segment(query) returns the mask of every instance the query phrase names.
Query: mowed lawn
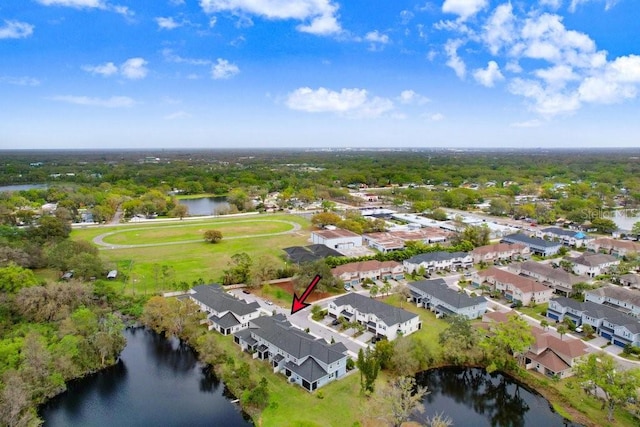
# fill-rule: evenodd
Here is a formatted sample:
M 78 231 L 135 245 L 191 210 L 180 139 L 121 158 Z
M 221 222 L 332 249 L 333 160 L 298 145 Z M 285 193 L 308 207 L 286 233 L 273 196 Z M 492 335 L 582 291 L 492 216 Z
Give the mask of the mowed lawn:
M 121 273 L 117 282 L 125 291 L 141 293 L 154 293 L 172 290 L 181 282 L 191 283 L 201 280 L 206 283 L 219 282 L 224 270 L 230 267 L 232 255 L 245 251 L 254 261 L 262 256 L 270 256 L 275 266 L 279 268 L 285 265 L 283 248 L 293 246 L 309 244 L 310 224 L 308 220 L 294 215 L 259 216 L 262 221 L 272 220 L 298 223 L 303 228 L 298 232 L 273 236 L 239 238 L 222 241 L 216 244 L 207 243 L 203 240 L 184 244 L 171 244 L 137 248 L 105 249 L 99 252 L 108 269 L 117 268 Z M 133 228 L 141 228 L 139 224 L 112 227 L 101 227 L 73 230 L 72 239 L 92 241 L 94 237 L 109 232 L 123 230 L 129 231 Z M 187 241 L 191 239 L 178 236 L 172 234 L 174 230 L 182 230 L 175 227 L 176 222 L 160 222 L 156 224 L 145 224 L 144 228 L 150 232 L 154 230 L 171 230 L 172 237 L 180 241 Z M 213 228 L 219 229 L 220 223 L 233 223 L 235 218 L 227 217 L 223 219 L 214 219 L 199 221 L 193 225 L 204 229 Z M 266 222 L 253 228 L 253 233 L 242 231 L 246 235 L 256 235 L 265 234 L 263 226 L 270 224 L 290 230 L 292 225 L 281 222 Z M 244 230 L 248 217 L 237 217 L 238 230 Z M 228 227 L 227 232 L 232 233 L 232 229 Z
M 185 241 L 202 240 L 205 232 L 211 229 L 219 230 L 225 238 L 263 234 L 279 233 L 293 230 L 294 226 L 289 222 L 269 219 L 261 220 L 245 220 L 236 221 L 192 224 L 172 224 L 174 225 L 153 228 L 145 227 L 114 231 L 103 239 L 104 243 L 118 245 L 160 244 L 164 243 Z

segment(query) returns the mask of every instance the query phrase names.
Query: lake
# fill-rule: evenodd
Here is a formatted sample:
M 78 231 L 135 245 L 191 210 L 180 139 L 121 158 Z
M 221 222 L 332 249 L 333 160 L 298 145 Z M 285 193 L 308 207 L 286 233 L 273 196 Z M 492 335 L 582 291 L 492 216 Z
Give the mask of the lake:
M 179 200 L 179 203 L 188 207 L 189 211 L 189 216 L 201 216 L 216 215 L 222 212 L 228 212 L 230 207 L 225 196 L 219 196 L 217 197 L 206 197 L 190 199 L 183 199 Z
M 49 188 L 47 184 L 20 184 L 18 185 L 14 185 L 0 186 L 0 193 L 4 192 L 8 192 L 21 191 L 33 189 L 45 189 Z
M 548 401 L 539 394 L 509 377 L 499 373 L 487 374 L 485 370 L 477 368 L 448 367 L 425 371 L 416 376 L 417 383 L 428 388 L 428 393 L 423 400 L 424 413 L 415 415 L 413 419 L 424 424 L 425 418 L 441 413 L 451 418 L 454 426 L 472 426 L 476 427 L 493 426 L 511 427 L 566 426 L 577 427 L 578 425 L 568 421 L 554 411 Z
M 83 379 L 72 382 L 65 393 L 54 398 L 41 409 L 40 415 L 45 421 L 44 426 L 51 427 L 93 426 L 97 427 L 128 426 L 181 426 L 198 427 L 212 426 L 247 427 L 253 425 L 246 414 L 242 413 L 236 404 L 231 403 L 232 396 L 228 394 L 223 383 L 208 369 L 198 362 L 193 350 L 175 339 L 168 340 L 151 331 L 141 328 L 130 328 L 125 331 L 127 344 L 117 365 Z

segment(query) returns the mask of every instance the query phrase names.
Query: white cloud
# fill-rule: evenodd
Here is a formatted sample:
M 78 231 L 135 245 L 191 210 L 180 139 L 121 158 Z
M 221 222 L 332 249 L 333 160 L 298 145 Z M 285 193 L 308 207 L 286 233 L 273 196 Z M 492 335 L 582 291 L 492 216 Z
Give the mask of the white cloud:
M 165 120 L 173 120 L 187 118 L 191 117 L 191 115 L 183 111 L 179 111 L 172 113 L 165 116 L 164 117 Z
M 489 61 L 486 69 L 476 69 L 473 74 L 476 81 L 486 87 L 493 87 L 496 81 L 503 80 L 505 79 L 501 72 L 498 65 L 495 61 Z
M 209 21 L 209 27 L 212 28 L 216 25 L 217 21 L 217 17 L 213 16 L 215 17 L 211 17 Z
M 537 119 L 534 119 L 522 122 L 517 122 L 513 123 L 510 125 L 511 127 L 522 128 L 527 128 L 540 127 L 543 123 L 543 122 Z
M 513 9 L 511 3 L 507 3 L 497 7 L 488 19 L 484 27 L 483 38 L 489 49 L 492 54 L 496 55 L 504 46 L 509 44 L 513 40 L 513 36 L 515 32 L 515 18 L 513 14 Z
M 191 65 L 197 65 L 201 66 L 213 64 L 211 60 L 194 58 L 185 58 L 178 55 L 174 53 L 172 49 L 166 48 L 161 51 L 161 52 L 165 60 L 169 62 L 180 63 L 185 63 Z
M 407 25 L 414 17 L 414 15 L 411 11 L 407 10 L 402 10 L 400 13 L 401 24 L 403 25 Z
M 286 20 L 291 19 L 305 22 L 296 27 L 299 31 L 319 35 L 328 35 L 340 33 L 342 30 L 337 18 L 338 5 L 333 3 L 329 0 L 260 0 L 200 0 L 200 5 L 206 13 L 231 12 L 237 15 L 248 14 L 260 16 L 272 20 Z
M 148 70 L 145 66 L 147 63 L 147 61 L 139 57 L 131 58 L 126 61 L 121 65 L 120 70 L 121 74 L 125 77 L 129 79 L 140 79 L 144 78 L 148 74 Z
M 569 6 L 569 11 L 571 12 L 575 12 L 580 5 L 594 0 L 571 0 L 571 2 Z M 607 11 L 614 7 L 618 2 L 620 0 L 605 0 L 605 10 Z
M 115 12 L 124 16 L 129 17 L 135 15 L 128 7 L 119 5 L 112 5 L 103 0 L 36 0 L 41 4 L 48 6 L 55 6 L 70 7 L 80 9 L 97 9 Z
M 518 62 L 519 61 L 511 60 L 506 64 L 505 69 L 510 72 L 518 74 L 519 73 L 523 72 L 523 68 L 521 66 Z
M 458 55 L 457 51 L 464 41 L 458 39 L 456 40 L 448 40 L 444 46 L 446 54 L 448 58 L 446 65 L 453 69 L 457 76 L 461 79 L 465 78 L 466 72 L 466 65 L 462 59 Z
M 158 25 L 160 29 L 172 30 L 180 27 L 184 25 L 184 22 L 179 22 L 175 21 L 173 17 L 159 17 L 155 18 L 155 20 Z
M 366 90 L 357 88 L 349 89 L 344 88 L 340 92 L 334 91 L 321 87 L 316 90 L 306 87 L 302 87 L 297 89 L 287 96 L 286 104 L 290 109 L 315 113 L 329 112 L 351 117 L 368 118 L 378 117 L 387 112 L 393 109 L 393 102 L 389 99 L 377 97 L 370 97 Z
M 445 118 L 445 116 L 441 113 L 435 113 L 427 116 L 428 119 L 435 122 L 443 121 Z
M 82 67 L 83 70 L 89 72 L 93 74 L 98 74 L 107 77 L 118 73 L 118 67 L 112 62 L 108 62 L 101 65 L 92 66 L 88 65 Z
M 376 31 L 368 32 L 365 36 L 365 40 L 372 42 L 384 44 L 386 44 L 390 41 L 388 35 L 379 33 L 378 30 L 374 30 Z
M 531 101 L 530 109 L 544 116 L 552 116 L 562 114 L 572 113 L 581 107 L 581 103 L 579 97 L 576 93 L 549 90 L 541 85 L 538 81 L 517 78 L 512 80 L 509 86 L 509 91 L 514 94 L 523 96 Z
M 183 0 L 170 0 L 170 3 L 175 6 L 179 6 L 184 4 L 186 2 Z
M 82 66 L 82 69 L 87 72 L 108 77 L 120 74 L 124 77 L 132 80 L 145 78 L 148 73 L 148 69 L 145 67 L 147 61 L 139 57 L 131 58 L 127 60 L 118 67 L 112 62 L 96 65 L 86 65 Z
M 231 78 L 236 75 L 241 71 L 238 66 L 224 59 L 218 58 L 216 64 L 212 66 L 211 73 L 212 78 L 217 80 L 222 79 L 227 79 Z
M 579 76 L 575 73 L 571 67 L 567 65 L 558 65 L 545 69 L 539 69 L 533 72 L 535 75 L 546 82 L 549 86 L 561 88 L 565 86 L 567 82 L 579 80 Z
M 18 77 L 4 76 L 0 76 L 0 83 L 9 84 L 19 86 L 39 86 L 41 82 L 35 78 L 24 76 Z
M 132 98 L 124 96 L 116 96 L 108 98 L 95 98 L 83 96 L 76 96 L 66 95 L 64 96 L 58 96 L 51 98 L 56 101 L 60 101 L 77 105 L 88 106 L 93 106 L 111 108 L 126 108 L 131 107 L 137 103 Z
M 431 101 L 429 99 L 419 94 L 412 90 L 405 90 L 400 93 L 398 98 L 399 102 L 403 104 L 415 104 L 422 105 Z
M 0 27 L 0 39 L 12 39 L 25 38 L 31 36 L 33 33 L 34 26 L 30 24 L 23 22 L 12 20 L 4 20 L 4 25 Z
M 445 13 L 449 13 L 458 15 L 461 20 L 465 20 L 479 12 L 481 10 L 487 7 L 488 3 L 488 0 L 445 0 L 442 7 L 442 11 Z
M 559 9 L 562 4 L 562 0 L 540 0 L 539 3 L 542 6 L 548 6 L 550 9 L 555 10 Z

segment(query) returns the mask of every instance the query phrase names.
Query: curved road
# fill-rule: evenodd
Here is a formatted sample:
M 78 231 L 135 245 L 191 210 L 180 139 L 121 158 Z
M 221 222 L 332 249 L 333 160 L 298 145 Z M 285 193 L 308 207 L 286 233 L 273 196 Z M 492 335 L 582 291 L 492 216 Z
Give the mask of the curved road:
M 120 230 L 101 234 L 93 239 L 93 243 L 103 247 L 100 249 L 123 249 L 149 247 L 195 243 L 198 243 L 204 241 L 201 239 L 172 242 L 126 245 L 110 244 L 104 241 L 104 238 L 125 231 L 145 230 L 150 227 L 144 227 L 142 228 L 129 228 L 125 230 Z M 223 224 L 249 222 L 276 222 L 288 224 L 292 226 L 292 229 L 287 231 L 281 232 L 260 234 L 244 235 L 224 238 L 225 240 L 249 238 L 274 236 L 295 233 L 301 230 L 302 227 L 298 224 L 293 222 L 273 219 L 269 220 L 255 220 L 235 221 L 217 222 L 217 224 Z M 182 225 L 168 226 L 167 228 L 189 227 L 194 225 L 192 224 L 184 224 Z

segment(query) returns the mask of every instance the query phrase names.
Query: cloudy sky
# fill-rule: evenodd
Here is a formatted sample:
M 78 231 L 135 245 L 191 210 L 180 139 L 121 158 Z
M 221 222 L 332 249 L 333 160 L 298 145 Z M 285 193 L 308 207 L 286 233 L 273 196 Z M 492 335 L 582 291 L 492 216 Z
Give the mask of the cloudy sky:
M 0 7 L 0 149 L 22 148 L 341 147 L 565 147 L 640 146 L 640 25 L 640 2 L 636 0 L 539 0 L 533 1 L 449 0 L 2 0 Z

